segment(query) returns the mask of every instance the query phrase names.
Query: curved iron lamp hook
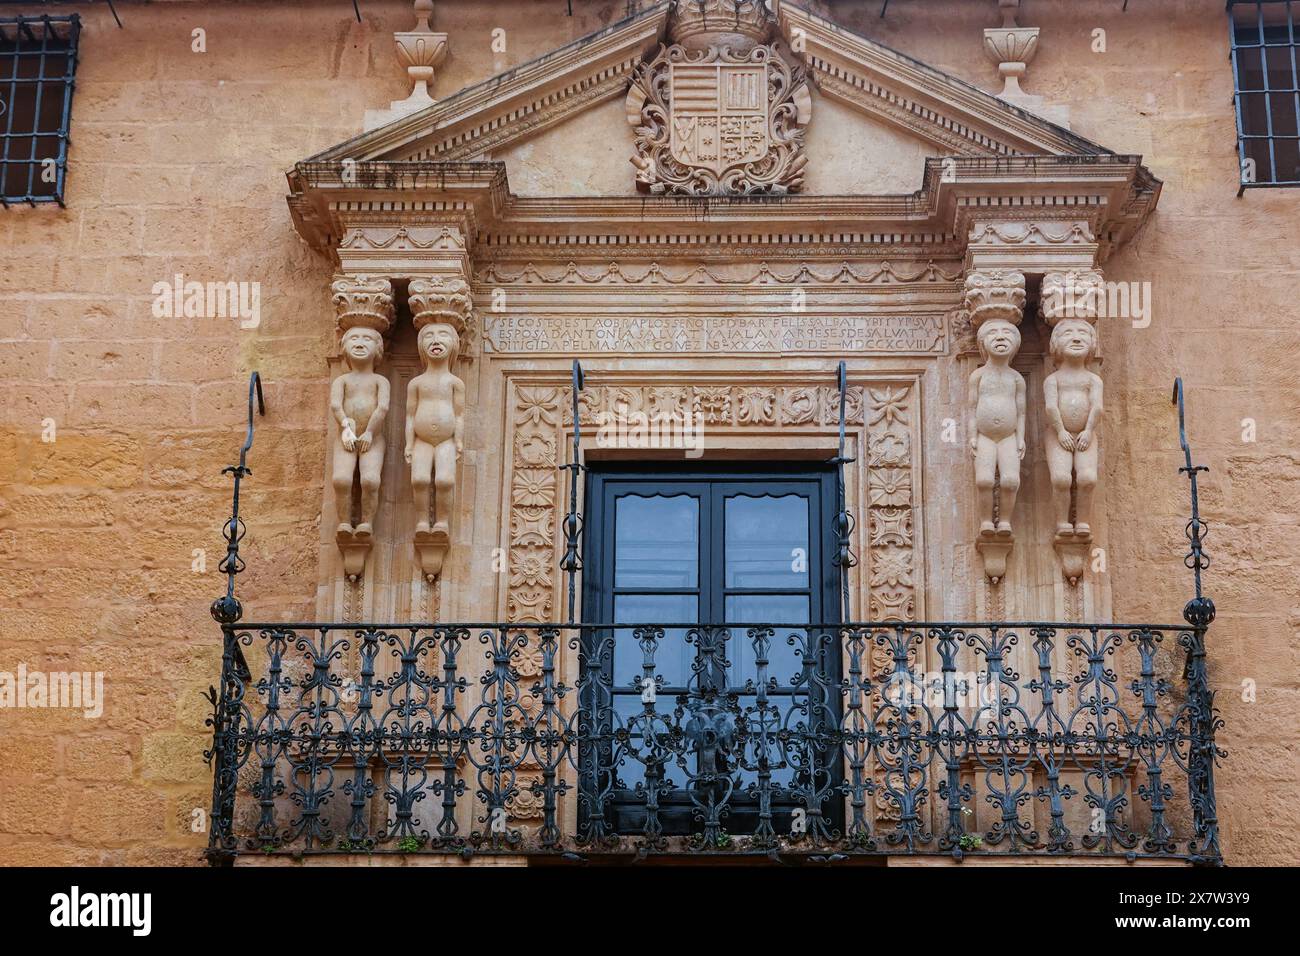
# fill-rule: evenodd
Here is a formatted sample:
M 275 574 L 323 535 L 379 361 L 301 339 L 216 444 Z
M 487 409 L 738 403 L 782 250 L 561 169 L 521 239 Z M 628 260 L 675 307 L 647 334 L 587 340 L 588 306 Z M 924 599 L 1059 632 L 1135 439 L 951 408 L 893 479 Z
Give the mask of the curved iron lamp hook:
M 221 473 L 233 475 L 232 510 L 231 517 L 223 527 L 222 533 L 227 543 L 226 555 L 219 566 L 219 571 L 228 577 L 226 594 L 212 603 L 211 614 L 221 624 L 234 624 L 242 615 L 242 606 L 234 595 L 235 576 L 243 570 L 245 565 L 239 554 L 239 544 L 245 533 L 245 527 L 239 516 L 239 499 L 240 487 L 243 477 L 252 475 L 246 464 L 246 457 L 253 444 L 255 427 L 254 399 L 258 415 L 266 416 L 260 373 L 253 371 L 250 376 L 248 394 L 247 434 L 241 449 L 238 465 L 225 467 Z
M 248 421 L 246 438 L 241 450 L 240 468 L 245 469 L 245 456 L 252 446 L 254 438 L 254 398 L 256 398 L 258 414 L 265 416 L 265 406 L 260 375 L 256 370 L 250 374 L 247 422 Z
M 1197 476 L 1198 472 L 1208 472 L 1208 466 L 1194 465 L 1185 429 L 1184 387 L 1180 376 L 1174 382 L 1171 401 L 1178 409 L 1180 447 L 1184 454 L 1185 465 L 1178 472 L 1188 475 L 1190 484 L 1191 514 L 1184 531 L 1191 547 L 1183 562 L 1194 574 L 1195 597 L 1184 608 L 1184 618 L 1193 626 L 1204 627 L 1213 621 L 1216 613 L 1213 601 L 1202 594 L 1202 571 L 1209 567 L 1210 561 L 1203 548 L 1203 539 L 1208 535 L 1208 526 L 1199 518 L 1199 502 Z

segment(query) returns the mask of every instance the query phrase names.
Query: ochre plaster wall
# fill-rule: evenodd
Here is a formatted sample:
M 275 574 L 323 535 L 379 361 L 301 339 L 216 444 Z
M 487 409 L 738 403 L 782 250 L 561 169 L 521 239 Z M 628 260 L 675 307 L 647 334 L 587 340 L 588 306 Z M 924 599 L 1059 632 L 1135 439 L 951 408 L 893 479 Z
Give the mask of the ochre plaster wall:
M 210 801 L 202 693 L 219 672 L 219 634 L 206 609 L 224 585 L 216 571 L 230 486 L 219 470 L 234 460 L 242 433 L 248 370 L 262 370 L 270 415 L 259 423 L 244 501 L 248 570 L 238 582 L 248 618 L 311 618 L 315 605 L 332 311 L 327 297 L 331 268 L 295 235 L 283 200 L 285 168 L 358 132 L 363 111 L 405 95 L 390 35 L 411 25 L 408 3 L 366 0 L 361 23 L 340 3 L 118 4 L 128 29 L 120 32 L 102 6 L 87 7 L 73 115 L 66 209 L 9 209 L 0 219 L 0 670 L 104 671 L 107 699 L 98 721 L 67 710 L 0 710 L 0 863 L 197 863 L 207 834 L 191 832 L 192 811 Z M 1294 863 L 1299 813 L 1294 713 L 1300 702 L 1300 589 L 1291 552 L 1300 482 L 1300 384 L 1290 320 L 1300 268 L 1300 192 L 1255 190 L 1238 200 L 1226 27 L 1220 0 L 1154 0 L 1129 7 L 1099 0 L 1033 0 L 1021 21 L 1043 31 L 1024 89 L 1071 107 L 1074 130 L 1117 151 L 1139 153 L 1166 185 L 1156 215 L 1105 267 L 1108 278 L 1152 283 L 1153 324 L 1142 330 L 1112 320 L 1102 326 L 1108 411 L 1103 434 L 1112 532 L 1108 565 L 1117 620 L 1176 619 L 1191 582 L 1181 563 L 1186 500 L 1168 391 L 1176 374 L 1188 385 L 1190 438 L 1208 472 L 1201 489 L 1214 563 L 1205 580 L 1221 611 L 1210 635 L 1211 671 L 1231 756 L 1217 777 L 1226 853 L 1231 863 Z M 440 97 L 605 25 L 625 13 L 625 3 L 575 1 L 571 19 L 562 1 L 438 2 L 434 28 L 450 33 L 451 53 L 433 89 Z M 842 1 L 812 4 L 849 27 L 988 89 L 998 86 L 995 69 L 980 52 L 980 30 L 997 22 L 992 3 L 896 1 L 883 21 L 876 6 Z M 261 326 L 242 331 L 233 319 L 154 319 L 151 286 L 178 273 L 192 280 L 261 282 Z M 511 172 L 520 192 L 582 192 L 632 182 L 624 151 L 577 137 L 572 175 L 558 182 Z M 837 182 L 900 192 L 919 186 L 918 154 L 906 153 L 903 171 L 809 174 L 810 189 Z M 851 163 L 853 140 L 820 129 L 809 136 Z M 492 53 L 490 30 L 507 29 L 508 53 Z M 190 52 L 193 28 L 206 29 L 207 53 Z M 1106 29 L 1107 53 L 1090 52 L 1093 29 Z M 1257 701 L 1242 702 L 1242 681 L 1258 682 Z M 846 118 L 841 108 L 815 114 L 813 124 Z M 41 442 L 43 420 L 55 420 L 56 441 Z M 195 549 L 205 549 L 206 573 L 192 571 Z M 1254 443 L 1241 440 L 1247 417 L 1258 429 Z M 580 156 L 609 153 L 612 170 Z M 530 162 L 526 144 L 511 151 L 515 163 Z

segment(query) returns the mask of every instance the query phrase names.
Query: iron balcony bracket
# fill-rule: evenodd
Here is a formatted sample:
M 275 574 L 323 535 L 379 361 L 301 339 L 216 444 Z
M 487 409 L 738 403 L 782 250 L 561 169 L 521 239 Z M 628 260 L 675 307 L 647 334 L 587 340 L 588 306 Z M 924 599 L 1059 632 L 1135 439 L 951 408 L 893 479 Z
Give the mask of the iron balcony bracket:
M 573 426 L 572 457 L 570 463 L 558 467 L 570 472 L 570 483 L 569 510 L 563 522 L 563 526 L 566 542 L 566 549 L 559 566 L 567 574 L 567 620 L 571 625 L 575 620 L 576 598 L 576 575 L 582 568 L 579 541 L 583 522 L 578 510 L 578 486 L 584 467 L 581 462 L 581 447 L 580 394 L 584 386 L 584 373 L 580 362 L 575 359 L 572 365 L 572 410 Z
M 851 543 L 855 522 L 846 505 L 846 488 L 844 476 L 844 466 L 857 460 L 845 455 L 846 432 L 847 373 L 845 361 L 840 360 L 837 370 L 837 383 L 839 394 L 839 413 L 838 454 L 827 462 L 837 468 L 836 478 L 838 510 L 832 521 L 831 530 L 836 549 L 832 563 L 839 569 L 843 620 L 851 621 L 850 592 L 847 574 L 849 568 L 857 565 L 857 558 L 851 548 Z
M 242 617 L 242 606 L 235 596 L 235 576 L 244 570 L 245 564 L 239 554 L 239 545 L 247 529 L 239 516 L 239 497 L 242 478 L 253 474 L 246 464 L 247 454 L 253 444 L 254 434 L 254 398 L 260 415 L 266 415 L 259 372 L 255 371 L 250 374 L 246 439 L 241 449 L 238 465 L 225 467 L 221 473 L 233 476 L 232 508 L 231 517 L 223 527 L 222 533 L 227 543 L 227 552 L 217 569 L 228 577 L 226 594 L 211 605 L 211 614 L 217 622 L 227 626 L 236 622 Z
M 1184 618 L 1195 627 L 1206 627 L 1214 620 L 1216 611 L 1213 601 L 1202 594 L 1202 571 L 1207 570 L 1211 562 L 1203 547 L 1203 541 L 1208 535 L 1208 525 L 1199 517 L 1198 472 L 1209 472 L 1208 466 L 1193 465 L 1185 428 L 1184 390 L 1181 378 L 1176 378 L 1173 387 L 1172 402 L 1177 405 L 1178 411 L 1180 445 L 1184 454 L 1185 464 L 1178 472 L 1189 476 L 1191 516 L 1184 530 L 1189 542 L 1189 551 L 1184 560 L 1185 565 L 1193 571 L 1195 596 L 1184 608 Z

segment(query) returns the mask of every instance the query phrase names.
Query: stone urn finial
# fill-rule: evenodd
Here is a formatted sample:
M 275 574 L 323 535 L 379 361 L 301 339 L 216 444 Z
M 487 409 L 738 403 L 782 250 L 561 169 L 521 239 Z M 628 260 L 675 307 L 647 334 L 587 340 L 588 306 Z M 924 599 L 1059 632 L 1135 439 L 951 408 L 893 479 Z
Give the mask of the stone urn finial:
M 412 30 L 393 33 L 399 61 L 404 67 L 412 87 L 411 93 L 404 99 L 392 101 L 387 110 L 367 110 L 364 125 L 367 131 L 386 124 L 404 116 L 435 104 L 436 100 L 430 95 L 429 88 L 434 79 L 436 69 L 445 60 L 448 50 L 448 34 L 433 31 L 430 24 L 434 5 L 432 0 L 414 0 L 413 9 L 417 22 Z
M 1037 51 L 1039 27 L 1020 27 L 1017 22 L 1020 0 L 999 0 L 999 7 L 1003 22 L 1001 26 L 984 30 L 984 48 L 987 56 L 997 65 L 1005 86 L 999 95 L 1003 100 L 1013 101 L 1027 97 L 1019 84 Z
M 433 0 L 414 0 L 414 11 L 418 22 L 413 31 L 394 33 L 399 59 L 405 67 L 414 88 L 406 100 L 400 102 L 412 111 L 431 105 L 435 102 L 427 89 L 434 78 L 435 68 L 441 65 L 447 53 L 448 34 L 434 33 L 429 23 L 433 10 Z M 394 103 L 392 108 L 397 109 L 399 103 Z

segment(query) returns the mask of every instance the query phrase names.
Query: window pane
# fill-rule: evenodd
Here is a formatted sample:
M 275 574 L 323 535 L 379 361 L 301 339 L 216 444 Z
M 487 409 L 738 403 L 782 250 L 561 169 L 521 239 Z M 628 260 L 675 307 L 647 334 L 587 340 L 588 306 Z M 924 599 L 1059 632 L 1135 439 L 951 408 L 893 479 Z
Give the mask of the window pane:
M 1268 84 L 1270 90 L 1286 90 L 1294 87 L 1291 63 L 1291 46 L 1274 46 L 1265 48 L 1265 61 L 1268 66 Z
M 1275 137 L 1297 136 L 1296 94 L 1286 93 L 1274 93 L 1269 96 L 1272 115 L 1273 133 Z
M 616 595 L 614 601 L 614 622 L 637 624 L 694 624 L 698 619 L 698 598 L 693 595 Z M 665 634 L 653 651 L 654 674 L 661 678 L 661 685 L 679 687 L 685 685 L 690 674 L 690 665 L 696 650 L 685 642 L 686 627 L 665 628 Z M 618 629 L 615 633 L 614 660 L 615 689 L 630 690 L 640 694 L 645 654 L 632 629 Z
M 1261 50 L 1254 48 L 1240 49 L 1236 52 L 1238 77 L 1238 89 L 1244 91 L 1258 91 L 1263 89 L 1263 72 L 1261 68 Z
M 1277 181 L 1282 182 L 1300 182 L 1300 149 L 1297 148 L 1300 141 L 1294 138 L 1285 139 L 1279 138 L 1274 141 L 1274 150 Z
M 726 599 L 726 618 L 728 623 L 743 624 L 785 623 L 797 624 L 809 621 L 809 598 L 805 595 L 729 595 Z M 794 647 L 789 643 L 790 631 L 778 629 L 767 650 L 767 677 L 776 679 L 778 687 L 789 687 L 802 669 L 802 657 L 796 651 L 802 647 L 804 632 L 799 630 Z M 731 635 L 728 657 L 731 663 L 729 681 L 734 688 L 743 687 L 747 681 L 757 679 L 755 642 L 749 637 L 744 628 L 735 628 Z
M 809 506 L 807 497 L 792 494 L 778 497 L 768 496 L 759 497 L 739 496 L 727 498 L 725 504 L 725 575 L 727 588 L 803 588 L 808 586 L 809 542 Z
M 1246 159 L 1253 161 L 1254 182 L 1275 182 L 1272 170 L 1269 146 L 1270 140 L 1266 138 L 1253 138 L 1242 141 Z
M 694 588 L 698 586 L 699 534 L 699 499 L 690 495 L 664 496 L 644 496 L 628 494 L 617 497 L 615 508 L 615 587 Z
M 1264 93 L 1242 93 L 1240 97 L 1240 105 L 1242 120 L 1243 132 L 1248 135 L 1268 135 L 1269 131 L 1268 105 Z

